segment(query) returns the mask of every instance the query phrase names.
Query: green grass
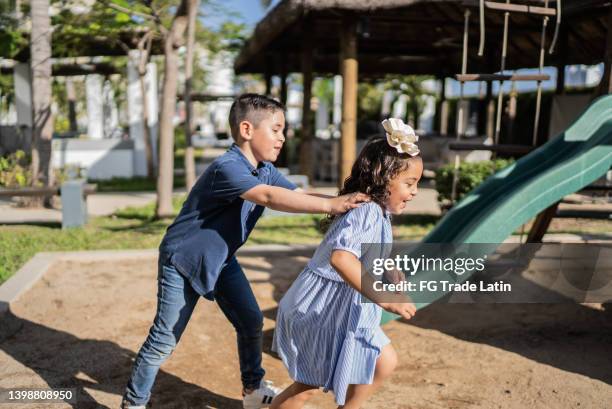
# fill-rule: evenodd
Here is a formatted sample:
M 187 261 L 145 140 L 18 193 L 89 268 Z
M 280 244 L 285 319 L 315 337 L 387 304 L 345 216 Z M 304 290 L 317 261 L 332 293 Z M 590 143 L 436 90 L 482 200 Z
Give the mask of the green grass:
M 130 207 L 117 212 L 110 217 L 93 217 L 85 227 L 63 230 L 57 225 L 30 225 L 0 226 L 0 283 L 5 281 L 38 252 L 116 249 L 150 249 L 157 248 L 171 220 L 154 220 L 154 203 L 141 207 Z M 319 215 L 298 215 L 289 217 L 268 217 L 260 219 L 246 245 L 263 244 L 318 244 L 323 236 L 319 228 L 319 222 L 325 216 Z M 433 226 L 435 218 L 417 218 L 410 223 L 396 226 L 396 239 L 411 240 L 419 239 Z M 176 197 L 173 202 L 176 213 L 180 208 L 184 197 Z
M 164 233 L 171 220 L 154 220 L 154 203 L 138 208 L 127 208 L 108 217 L 92 217 L 86 227 L 62 230 L 59 225 L 34 225 L 0 226 L 0 283 L 5 281 L 27 261 L 38 252 L 49 251 L 99 250 L 104 249 L 145 249 L 156 248 L 159 244 Z M 174 199 L 174 206 L 177 213 L 184 198 L 180 197 Z
M 4 282 L 37 252 L 115 249 L 152 249 L 157 248 L 171 220 L 154 220 L 154 202 L 146 206 L 121 210 L 108 217 L 95 217 L 83 228 L 63 230 L 57 225 L 38 225 L 0 226 L 0 283 Z M 246 245 L 265 244 L 318 244 L 323 236 L 319 229 L 319 224 L 324 215 L 298 215 L 289 217 L 268 217 L 260 219 Z M 434 216 L 421 216 L 409 215 L 394 217 L 394 237 L 396 241 L 405 240 L 418 241 L 433 228 L 439 218 Z M 606 233 L 612 231 L 612 221 L 576 221 L 572 219 L 555 219 L 548 233 Z M 176 213 L 180 208 L 184 197 L 176 197 L 173 202 Z

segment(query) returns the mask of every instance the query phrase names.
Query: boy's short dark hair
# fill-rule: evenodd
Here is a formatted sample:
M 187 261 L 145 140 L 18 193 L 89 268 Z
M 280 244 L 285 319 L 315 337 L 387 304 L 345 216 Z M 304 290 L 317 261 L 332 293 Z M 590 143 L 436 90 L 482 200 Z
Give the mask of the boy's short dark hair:
M 230 109 L 229 118 L 229 122 L 232 136 L 235 141 L 238 141 L 240 134 L 239 126 L 241 122 L 246 120 L 252 123 L 254 127 L 258 127 L 260 122 L 266 117 L 260 114 L 266 112 L 273 113 L 279 110 L 285 112 L 285 107 L 281 103 L 271 98 L 264 95 L 252 93 L 247 93 L 239 96 L 235 99 Z

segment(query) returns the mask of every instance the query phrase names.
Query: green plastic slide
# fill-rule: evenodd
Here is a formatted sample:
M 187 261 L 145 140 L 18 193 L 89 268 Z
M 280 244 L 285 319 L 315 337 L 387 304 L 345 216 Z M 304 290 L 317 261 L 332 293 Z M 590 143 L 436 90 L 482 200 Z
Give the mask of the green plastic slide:
M 612 95 L 607 95 L 595 100 L 567 130 L 545 144 L 489 178 L 468 195 L 449 211 L 428 235 L 423 239 L 423 243 L 501 243 L 519 227 L 565 196 L 579 190 L 595 181 L 612 168 Z M 397 317 L 385 312 L 383 322 Z M 446 294 L 441 292 L 435 296 L 437 300 Z M 429 304 L 417 304 L 417 308 L 421 308 Z M 435 279 L 435 272 L 427 279 Z M 411 277 L 418 281 L 417 275 Z

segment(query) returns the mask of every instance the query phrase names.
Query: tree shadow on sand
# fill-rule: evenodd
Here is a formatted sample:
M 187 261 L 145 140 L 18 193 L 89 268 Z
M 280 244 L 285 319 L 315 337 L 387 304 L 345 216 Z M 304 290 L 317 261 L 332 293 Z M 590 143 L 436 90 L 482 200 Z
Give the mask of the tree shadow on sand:
M 436 330 L 461 340 L 487 345 L 518 354 L 534 361 L 612 384 L 612 355 L 609 350 L 612 343 L 612 304 L 603 304 L 603 311 L 575 303 L 565 303 L 556 304 L 449 304 L 437 303 L 420 310 L 414 319 L 402 322 L 407 325 Z M 254 284 L 260 281 L 273 284 L 273 297 L 277 304 L 306 264 L 303 258 L 312 255 L 312 251 L 258 254 L 274 268 L 264 269 L 271 275 L 269 280 L 250 280 Z M 279 358 L 271 350 L 274 329 L 264 332 L 264 353 Z M 261 264 L 252 264 L 246 257 L 240 260 L 245 269 L 262 270 Z M 277 307 L 263 311 L 265 318 L 276 320 Z
M 113 394 L 119 397 L 123 395 L 136 353 L 109 341 L 79 338 L 69 333 L 57 330 L 20 318 L 9 311 L 0 318 L 0 350 L 36 373 L 46 383 L 41 385 L 13 385 L 17 387 L 77 388 L 77 403 L 71 404 L 73 408 L 109 408 L 95 400 L 87 389 Z M 187 382 L 161 369 L 158 374 L 150 403 L 152 408 L 182 408 L 209 407 L 233 409 L 243 408 L 241 401 L 220 395 L 194 384 Z

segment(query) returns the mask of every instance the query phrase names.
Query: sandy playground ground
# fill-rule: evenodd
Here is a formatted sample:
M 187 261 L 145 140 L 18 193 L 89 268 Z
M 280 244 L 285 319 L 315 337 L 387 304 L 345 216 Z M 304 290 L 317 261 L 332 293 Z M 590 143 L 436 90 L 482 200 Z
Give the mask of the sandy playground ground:
M 547 305 L 474 305 L 440 304 L 421 310 L 411 322 L 392 322 L 384 327 L 400 357 L 400 365 L 390 380 L 364 407 L 369 409 L 492 408 L 612 408 L 612 314 L 610 305 L 590 307 L 569 304 Z M 0 321 L 0 388 L 23 387 L 63 387 L 78 388 L 78 408 L 117 408 L 136 353 L 145 338 L 155 312 L 156 302 L 156 259 L 94 262 L 58 262 Z M 153 408 L 241 408 L 238 363 L 233 329 L 215 304 L 202 299 L 196 308 L 190 324 L 173 356 L 163 365 L 156 382 L 151 403 Z M 264 364 L 268 378 L 283 386 L 291 383 L 281 362 L 270 350 L 277 302 L 308 259 L 304 255 L 275 253 L 258 257 L 240 257 L 265 315 Z M 332 395 L 320 393 L 310 404 L 309 408 L 335 408 Z M 18 408 L 50 408 L 71 407 L 67 404 L 23 405 Z

